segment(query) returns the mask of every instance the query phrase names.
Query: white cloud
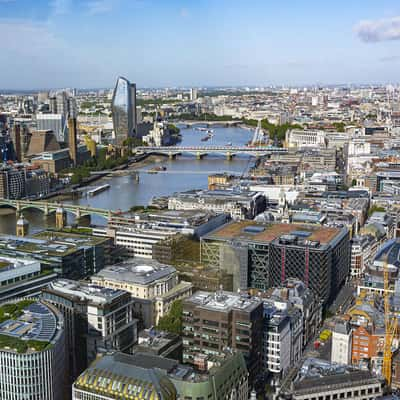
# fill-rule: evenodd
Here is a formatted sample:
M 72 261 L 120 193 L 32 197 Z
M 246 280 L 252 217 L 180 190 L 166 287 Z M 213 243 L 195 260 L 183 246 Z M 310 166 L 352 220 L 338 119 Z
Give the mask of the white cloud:
M 50 3 L 51 10 L 51 14 L 55 16 L 67 14 L 70 10 L 71 6 L 71 0 L 52 0 Z
M 109 12 L 113 9 L 115 2 L 114 0 L 92 0 L 87 3 L 88 13 L 92 15 L 108 13 Z
M 59 49 L 62 45 L 59 39 L 49 30 L 47 25 L 42 23 L 37 23 L 29 20 L 9 19 L 0 19 L 0 36 L 2 39 L 2 53 L 4 54 L 11 51 L 14 54 L 20 54 L 25 56 L 36 55 L 41 51 L 51 49 Z
M 400 16 L 395 17 L 376 20 L 368 20 L 360 21 L 354 28 L 356 33 L 361 40 L 365 42 L 375 42 L 395 40 L 400 40 Z

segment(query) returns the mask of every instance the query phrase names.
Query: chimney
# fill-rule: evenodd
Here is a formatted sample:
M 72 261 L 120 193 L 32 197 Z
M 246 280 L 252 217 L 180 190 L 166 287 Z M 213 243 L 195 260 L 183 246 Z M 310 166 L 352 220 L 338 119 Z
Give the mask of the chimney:
M 21 128 L 19 124 L 15 124 L 13 130 L 14 137 L 13 138 L 15 152 L 17 161 L 20 162 L 22 161 L 21 144 L 21 134 L 20 130 Z
M 76 118 L 69 118 L 68 122 L 69 136 L 69 154 L 73 164 L 73 166 L 77 166 L 77 122 Z

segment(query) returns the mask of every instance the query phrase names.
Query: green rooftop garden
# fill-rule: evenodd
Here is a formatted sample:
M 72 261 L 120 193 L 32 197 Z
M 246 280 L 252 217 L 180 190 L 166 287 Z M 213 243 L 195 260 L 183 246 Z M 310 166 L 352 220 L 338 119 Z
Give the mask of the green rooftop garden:
M 19 338 L 8 336 L 9 335 L 0 334 L 0 348 L 8 348 L 16 351 L 19 353 L 24 353 L 31 349 L 35 351 L 42 351 L 50 346 L 50 342 L 45 342 L 34 340 L 23 340 Z
M 34 340 L 25 340 L 3 334 L 0 334 L 0 348 L 8 348 L 16 351 L 19 353 L 24 353 L 30 349 L 32 349 L 35 351 L 42 351 L 49 347 L 51 343 L 47 342 Z M 8 320 L 16 320 L 23 314 L 23 310 L 32 304 L 36 302 L 36 300 L 23 300 L 16 303 L 7 303 L 1 306 L 0 307 L 0 323 L 4 322 Z
M 23 313 L 23 310 L 31 304 L 35 303 L 37 301 L 33 300 L 23 300 L 17 303 L 8 303 L 1 306 L 0 307 L 0 323 L 10 319 L 16 319 L 20 317 Z

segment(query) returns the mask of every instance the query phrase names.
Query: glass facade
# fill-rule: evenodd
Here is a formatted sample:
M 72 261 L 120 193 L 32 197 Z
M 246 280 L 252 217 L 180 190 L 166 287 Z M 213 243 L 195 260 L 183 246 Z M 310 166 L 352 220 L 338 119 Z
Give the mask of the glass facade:
M 126 79 L 122 77 L 118 77 L 114 91 L 112 101 L 112 114 L 114 131 L 117 145 L 121 145 L 125 139 L 126 139 L 130 136 L 134 136 L 137 130 L 136 109 L 136 85 L 131 83 Z

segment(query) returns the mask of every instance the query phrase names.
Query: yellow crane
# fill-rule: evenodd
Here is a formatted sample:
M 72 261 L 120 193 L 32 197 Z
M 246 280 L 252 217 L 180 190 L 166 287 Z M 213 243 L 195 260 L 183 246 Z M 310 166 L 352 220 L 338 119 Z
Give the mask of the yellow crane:
M 383 360 L 382 373 L 386 380 L 388 385 L 392 384 L 391 383 L 392 373 L 392 346 L 393 340 L 397 330 L 397 318 L 391 315 L 390 305 L 389 278 L 389 274 L 388 263 L 385 259 L 383 272 L 384 278 L 384 291 L 385 333 L 384 352 L 383 356 Z

